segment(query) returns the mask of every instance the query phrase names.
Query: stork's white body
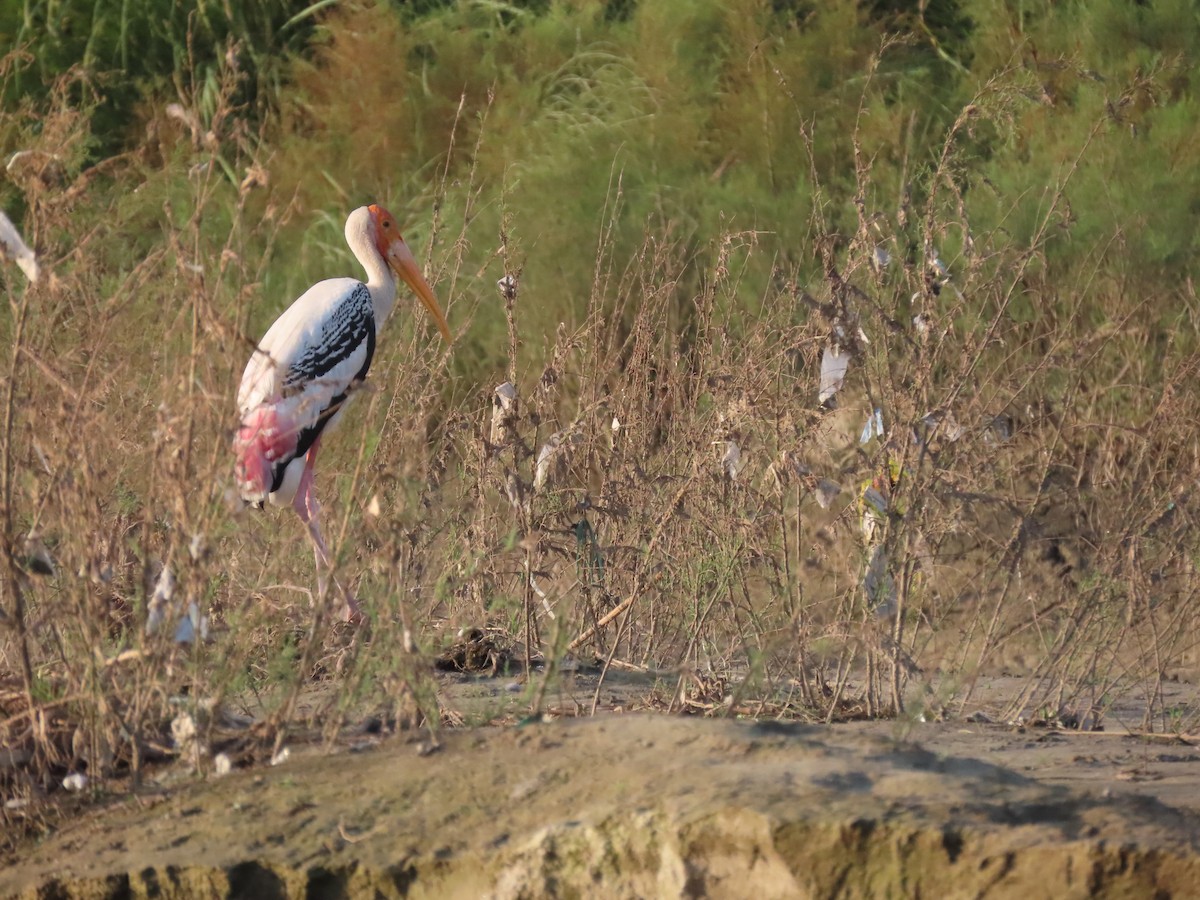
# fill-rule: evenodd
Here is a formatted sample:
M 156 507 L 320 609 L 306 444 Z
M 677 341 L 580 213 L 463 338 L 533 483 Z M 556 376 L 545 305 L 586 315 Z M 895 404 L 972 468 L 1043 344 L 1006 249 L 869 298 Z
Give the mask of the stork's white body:
M 245 423 L 258 408 L 269 406 L 296 438 L 295 442 L 281 441 L 284 457 L 270 460 L 277 471 L 265 496 L 262 487 L 245 480 L 239 485 L 245 501 L 260 504 L 265 499 L 278 506 L 293 503 L 311 441 L 304 442 L 303 436 L 319 437 L 336 425 L 353 394 L 350 389 L 366 376 L 374 350 L 376 323 L 370 286 L 349 277 L 321 281 L 306 292 L 273 323 L 246 366 L 237 397 L 240 418 Z
M 239 411 L 243 416 L 258 405 L 282 393 L 287 372 L 314 348 L 326 347 L 334 336 L 331 327 L 339 308 L 357 292 L 366 287 L 363 282 L 350 278 L 335 278 L 322 281 L 311 287 L 278 318 L 263 337 L 247 365 L 239 389 L 237 400 Z M 365 346 L 354 348 L 354 358 L 346 368 L 358 367 L 364 362 Z
M 308 290 L 277 319 L 259 343 L 244 371 L 237 397 L 241 425 L 234 442 L 238 488 L 243 499 L 254 505 L 291 503 L 307 526 L 313 540 L 319 573 L 331 564 L 318 524 L 318 506 L 312 494 L 314 463 L 322 437 L 340 418 L 356 384 L 366 377 L 374 352 L 377 331 L 390 315 L 397 296 L 393 268 L 412 286 L 449 342 L 451 334 L 434 296 L 387 211 L 375 206 L 355 209 L 347 218 L 345 239 L 368 275 L 365 282 L 350 278 L 325 279 Z M 349 609 L 354 610 L 354 600 L 346 594 Z

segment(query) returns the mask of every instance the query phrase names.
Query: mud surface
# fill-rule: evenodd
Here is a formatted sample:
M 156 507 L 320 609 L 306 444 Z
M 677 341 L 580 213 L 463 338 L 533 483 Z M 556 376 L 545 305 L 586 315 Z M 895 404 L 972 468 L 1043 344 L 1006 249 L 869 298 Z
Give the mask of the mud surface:
M 190 779 L 97 803 L 0 872 L 0 896 L 59 897 L 761 897 L 1193 897 L 1200 882 L 1200 748 L 1175 740 L 964 723 L 855 723 L 827 726 L 611 713 L 600 717 L 444 731 L 438 751 L 400 737 L 371 739 L 333 751 L 295 748 L 287 762 L 198 782 Z

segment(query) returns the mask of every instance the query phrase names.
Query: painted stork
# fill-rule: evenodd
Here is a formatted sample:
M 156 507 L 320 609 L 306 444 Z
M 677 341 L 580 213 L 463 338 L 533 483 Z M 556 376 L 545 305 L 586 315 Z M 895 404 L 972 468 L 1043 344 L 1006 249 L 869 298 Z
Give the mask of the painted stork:
M 325 572 L 333 567 L 319 524 L 319 507 L 314 495 L 314 466 L 325 430 L 336 424 L 353 394 L 353 389 L 366 378 L 375 350 L 377 334 L 396 304 L 397 284 L 392 271 L 404 279 L 422 301 L 448 343 L 453 339 L 443 312 L 400 233 L 393 216 L 381 206 L 371 205 L 351 211 L 345 226 L 345 239 L 366 272 L 366 283 L 350 278 L 326 279 L 312 286 L 276 320 L 256 347 L 244 372 L 237 395 L 240 423 L 234 442 L 236 484 L 243 499 L 254 506 L 291 504 L 306 525 L 314 547 L 320 596 L 325 594 Z M 358 613 L 356 601 L 334 581 L 345 601 L 344 619 Z

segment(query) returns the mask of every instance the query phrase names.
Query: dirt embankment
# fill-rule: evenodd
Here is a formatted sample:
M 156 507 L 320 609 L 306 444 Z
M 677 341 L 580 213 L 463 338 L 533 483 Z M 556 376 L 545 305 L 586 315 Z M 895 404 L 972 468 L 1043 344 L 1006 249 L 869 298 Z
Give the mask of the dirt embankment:
M 424 757 L 398 739 L 355 752 L 295 754 L 284 764 L 117 802 L 79 818 L 0 873 L 0 895 L 31 897 L 619 897 L 996 897 L 1189 896 L 1200 886 L 1200 815 L 1195 811 L 1200 754 L 1181 746 L 1168 753 L 1119 736 L 1080 736 L 1049 741 L 983 726 L 935 725 L 913 736 L 940 752 L 896 741 L 886 727 L 756 724 L 655 716 L 612 717 L 446 733 L 441 751 Z M 985 761 L 991 753 L 1028 764 L 1029 774 Z M 1184 805 L 1138 793 L 1149 784 Z

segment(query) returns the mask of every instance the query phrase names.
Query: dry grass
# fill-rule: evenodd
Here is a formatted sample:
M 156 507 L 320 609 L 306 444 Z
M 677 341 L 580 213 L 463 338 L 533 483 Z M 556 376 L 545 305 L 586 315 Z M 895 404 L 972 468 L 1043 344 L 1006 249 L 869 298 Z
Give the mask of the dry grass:
M 508 216 L 484 267 L 468 264 L 477 176 L 440 179 L 436 201 L 463 218 L 433 221 L 429 270 L 458 333 L 501 308 L 507 331 L 506 368 L 474 383 L 452 377 L 454 354 L 399 318 L 384 335 L 369 386 L 328 448 L 320 483 L 339 569 L 365 603 L 370 625 L 353 632 L 334 626 L 331 598 L 313 596 L 312 561 L 300 526 L 289 514 L 239 509 L 230 492 L 234 384 L 277 298 L 272 247 L 300 206 L 262 189 L 270 155 L 220 103 L 203 127 L 214 135 L 189 174 L 128 157 L 102 171 L 43 166 L 22 183 L 32 233 L 53 275 L 26 288 L 9 269 L 0 476 L 5 552 L 0 652 L 0 780 L 6 800 L 54 790 L 67 770 L 140 778 L 148 762 L 177 756 L 169 725 L 187 712 L 212 745 L 237 713 L 259 724 L 243 742 L 270 751 L 296 730 L 331 738 L 367 713 L 434 730 L 456 710 L 440 708 L 433 673 L 437 656 L 525 673 L 534 712 L 567 659 L 599 663 L 600 689 L 614 666 L 658 674 L 665 709 L 816 718 L 961 714 L 980 676 L 1006 670 L 1027 676 L 1002 713 L 1095 724 L 1119 701 L 1138 698 L 1145 729 L 1194 729 L 1195 710 L 1163 709 L 1162 681 L 1194 670 L 1197 644 L 1194 510 L 1197 404 L 1195 343 L 1156 342 L 1142 303 L 1094 328 L 1095 307 L 1131 286 L 1098 283 L 1077 294 L 1043 280 L 1046 237 L 1063 222 L 1070 165 L 1047 191 L 1032 242 L 974 232 L 954 173 L 969 131 L 1013 116 L 1014 91 L 989 85 L 950 128 L 924 209 L 905 209 L 906 221 L 860 206 L 857 234 L 835 234 L 819 189 L 810 228 L 823 273 L 812 279 L 779 256 L 755 317 L 744 315 L 745 273 L 772 251 L 768 234 L 742 230 L 715 234 L 707 244 L 680 237 L 671 221 L 649 222 L 636 253 L 619 254 L 609 227 L 626 201 L 619 168 L 611 176 L 608 220 L 599 224 L 593 286 L 577 322 L 542 335 L 529 326 L 539 295 L 521 279 L 528 251 Z M 833 409 L 816 403 L 821 356 L 832 341 L 852 350 L 850 372 Z M 66 146 L 81 127 L 66 89 L 35 143 Z M 175 642 L 174 624 L 190 609 L 209 620 L 208 640 Z M 164 117 L 155 152 L 170 162 L 189 144 Z M 309 232 L 314 255 L 335 244 L 340 210 Z M 858 197 L 873 196 L 872 164 L 856 136 Z M 141 196 L 93 192 L 93 181 L 116 176 L 140 185 Z M 878 408 L 886 433 L 859 441 L 865 421 Z M 136 266 L 111 265 L 131 239 L 142 249 Z M 1053 293 L 1057 320 L 1023 315 Z M 948 280 L 931 260 L 952 246 Z M 156 606 L 166 623 L 151 635 L 145 622 Z M 1191 292 L 1172 299 L 1194 312 Z M 881 246 L 891 263 L 872 267 Z

